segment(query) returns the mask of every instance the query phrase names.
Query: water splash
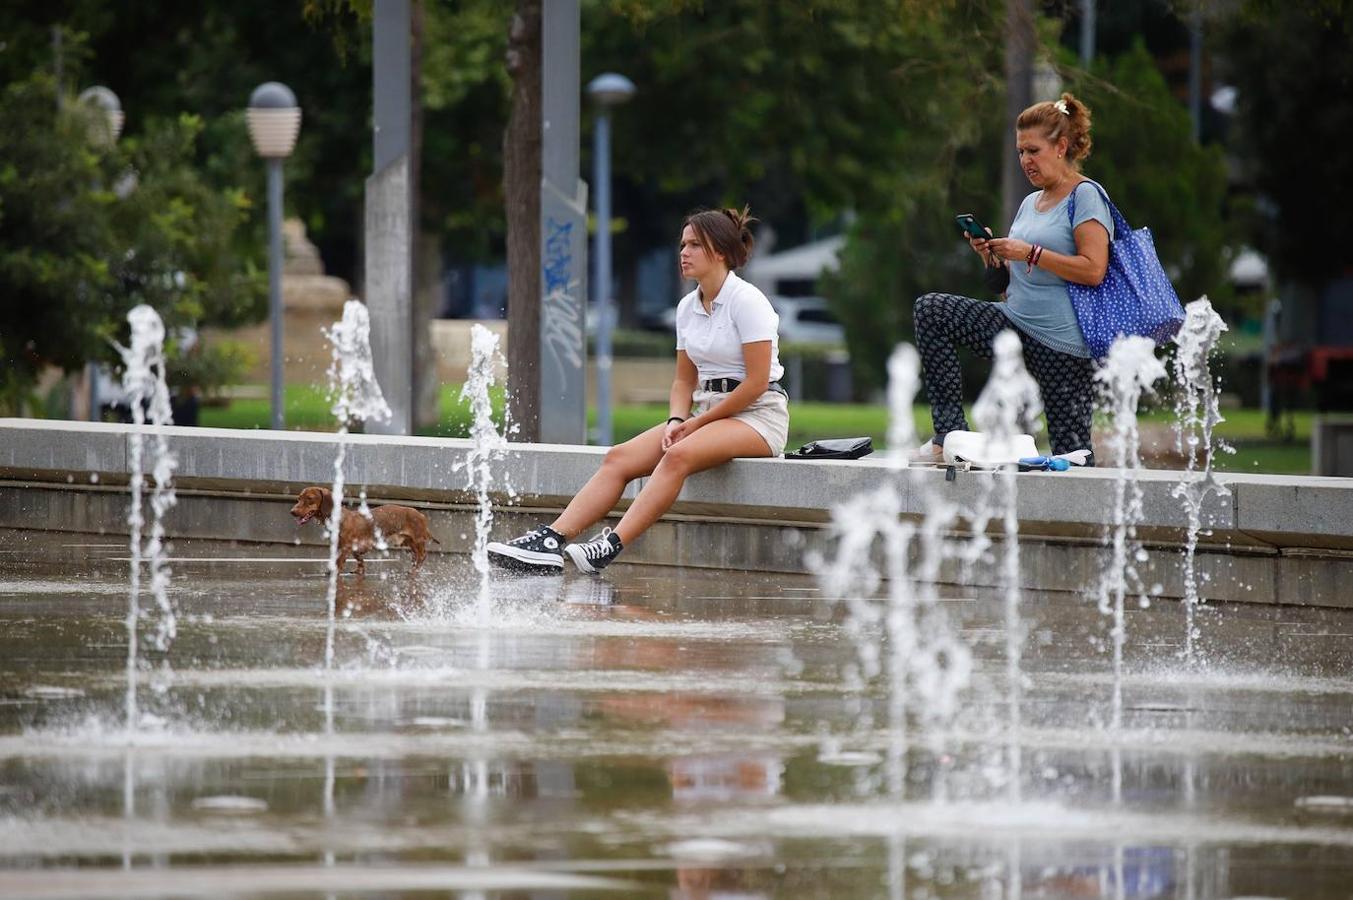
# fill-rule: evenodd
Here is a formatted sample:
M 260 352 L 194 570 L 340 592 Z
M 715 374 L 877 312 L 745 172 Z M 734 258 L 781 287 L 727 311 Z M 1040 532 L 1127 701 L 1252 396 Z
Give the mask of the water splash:
M 334 649 L 334 628 L 338 573 L 337 562 L 340 521 L 343 514 L 344 466 L 347 447 L 346 437 L 351 424 L 372 421 L 388 421 L 392 414 L 384 398 L 375 375 L 370 342 L 370 322 L 367 306 L 351 298 L 345 305 L 341 319 L 324 332 L 332 347 L 331 364 L 328 371 L 332 400 L 331 411 L 337 423 L 337 449 L 332 486 L 333 510 L 327 524 L 329 541 L 328 580 L 326 603 L 329 627 L 325 649 L 325 668 L 332 668 Z
M 845 628 L 856 646 L 857 665 L 846 676 L 856 690 L 881 677 L 887 684 L 888 746 L 884 774 L 887 792 L 893 800 L 904 801 L 908 767 L 909 719 L 918 720 L 922 736 L 934 749 L 942 745 L 944 731 L 957 710 L 959 693 L 967 686 L 971 670 L 971 651 L 955 632 L 938 600 L 936 585 L 946 553 L 945 535 L 957 517 L 957 508 L 939 497 L 926 497 L 926 514 L 920 525 L 904 515 L 905 480 L 918 472 L 907 468 L 905 452 L 915 439 L 911 407 L 919 385 L 920 360 L 913 347 L 900 345 L 889 360 L 889 454 L 896 476 L 871 492 L 852 497 L 834 508 L 826 533 L 834 551 L 829 558 L 814 553 L 809 560 L 827 592 L 843 598 L 848 612 Z M 871 727 L 867 703 L 856 720 L 861 728 Z M 912 487 L 920 487 L 922 480 L 914 477 Z
M 331 362 L 328 372 L 332 412 L 337 423 L 337 448 L 332 486 L 333 511 L 326 524 L 329 541 L 326 598 L 326 625 L 324 667 L 327 675 L 333 671 L 336 628 L 336 601 L 339 575 L 337 560 L 341 518 L 343 514 L 344 468 L 347 446 L 346 437 L 352 424 L 388 420 L 393 416 L 376 379 L 370 343 L 370 322 L 368 308 L 358 300 L 351 299 L 345 303 L 341 319 L 323 332 L 331 345 Z M 331 755 L 325 759 L 325 774 L 322 791 L 322 811 L 327 822 L 335 815 L 335 761 Z M 328 737 L 334 734 L 334 690 L 332 681 L 326 677 L 323 689 L 324 732 Z M 364 489 L 360 496 L 360 511 L 353 513 L 370 517 Z M 326 852 L 326 864 L 332 864 L 332 856 Z M 377 530 L 378 543 L 384 545 L 384 540 Z
M 887 433 L 887 458 L 897 467 L 905 467 L 908 450 L 916 444 L 915 424 L 911 409 L 920 387 L 920 358 L 915 348 L 909 344 L 899 344 L 890 356 L 887 365 L 888 376 L 887 399 L 889 414 L 889 421 Z
M 494 484 L 493 463 L 501 459 L 507 451 L 506 428 L 501 431 L 493 419 L 491 393 L 496 383 L 498 366 L 503 361 L 499 346 L 499 335 L 476 323 L 471 330 L 471 361 L 459 397 L 470 406 L 472 419 L 470 430 L 472 445 L 464 461 L 455 465 L 454 470 L 466 472 L 467 485 L 476 496 L 475 538 L 471 559 L 480 579 L 474 610 L 474 625 L 489 625 L 494 609 L 487 550 L 493 519 L 491 494 Z M 490 765 L 488 758 L 478 756 L 462 764 L 466 796 L 470 798 L 472 815 L 476 818 L 484 814 L 489 795 Z M 476 685 L 470 695 L 470 722 L 475 733 L 489 732 L 487 688 Z M 475 664 L 479 671 L 489 671 L 493 665 L 493 641 L 486 629 L 477 635 Z M 487 864 L 487 851 L 477 849 L 473 852 Z M 444 609 L 439 614 L 444 618 L 448 612 Z
M 388 421 L 392 415 L 376 378 L 370 342 L 370 321 L 367 307 L 361 301 L 351 299 L 345 303 L 341 319 L 324 332 L 332 347 L 331 365 L 328 371 L 332 400 L 331 411 L 340 426 L 341 433 L 346 434 L 348 426 L 355 422 Z
M 1001 583 L 1003 588 L 1008 718 L 1007 747 L 1008 790 L 1011 799 L 1017 801 L 1020 795 L 1022 678 L 1021 667 L 1024 630 L 1020 612 L 1020 569 L 1017 466 L 1005 465 L 1000 472 L 1003 545 Z M 993 345 L 994 360 L 992 372 L 972 411 L 977 428 L 997 442 L 1008 442 L 1027 428 L 1033 430 L 1042 406 L 1038 386 L 1025 367 L 1020 339 L 1013 330 L 1004 330 L 996 338 Z
M 384 552 L 389 549 L 389 545 L 382 530 L 376 522 L 371 508 L 368 503 L 366 490 L 364 486 L 359 493 L 356 513 L 371 523 L 374 545 L 374 549 Z
M 165 375 L 164 341 L 165 331 L 161 318 L 153 308 L 143 304 L 132 308 L 127 317 L 131 330 L 130 347 L 117 346 L 124 365 L 122 381 L 130 407 L 134 428 L 130 435 L 129 458 L 131 500 L 127 520 L 130 527 L 129 549 L 131 558 L 128 613 L 126 623 L 128 639 L 127 684 L 125 703 L 126 727 L 130 736 L 138 728 L 137 687 L 139 665 L 140 571 L 143 559 L 149 561 L 150 589 L 159 613 L 151 640 L 152 648 L 165 654 L 176 636 L 176 613 L 168 592 L 171 572 L 166 563 L 164 518 L 177 501 L 171 481 L 178 462 L 170 451 L 162 426 L 172 423 L 172 413 Z M 151 474 L 154 481 L 150 502 L 152 517 L 150 535 L 143 549 L 144 427 L 148 420 L 152 426 Z
M 1202 519 L 1203 508 L 1210 496 L 1218 500 L 1230 496 L 1230 491 L 1216 480 L 1213 468 L 1216 449 L 1234 453 L 1230 446 L 1213 440 L 1214 427 L 1224 421 L 1219 409 L 1217 387 L 1209 367 L 1209 359 L 1227 326 L 1205 296 L 1187 305 L 1185 322 L 1175 338 L 1177 348 L 1173 363 L 1176 392 L 1174 429 L 1176 450 L 1186 456 L 1185 478 L 1172 488 L 1172 496 L 1180 500 L 1187 516 L 1187 529 L 1184 556 L 1184 603 L 1186 618 L 1184 657 L 1190 663 L 1194 661 L 1195 645 L 1199 632 L 1196 623 L 1196 607 L 1201 602 L 1195 556 L 1200 535 L 1204 534 Z
M 490 495 L 494 482 L 492 463 L 503 458 L 508 446 L 507 440 L 494 421 L 492 412 L 491 391 L 496 383 L 497 366 L 501 360 L 498 335 L 477 323 L 471 329 L 471 360 L 466 379 L 460 393 L 461 399 L 469 404 L 472 415 L 470 435 L 473 444 L 464 463 L 458 465 L 456 470 L 465 469 L 469 488 L 475 492 L 477 505 L 473 562 L 482 579 L 487 579 L 489 568 L 486 546 L 489 540 L 493 517 Z
M 1098 591 L 1098 603 L 1101 613 L 1113 615 L 1112 639 L 1114 678 L 1112 724 L 1115 729 L 1122 726 L 1122 673 L 1123 647 L 1126 639 L 1125 600 L 1129 590 L 1137 590 L 1144 605 L 1148 601 L 1137 567 L 1148 560 L 1147 553 L 1136 539 L 1136 527 L 1143 517 L 1143 494 L 1138 477 L 1141 468 L 1138 414 L 1141 397 L 1154 393 L 1154 384 L 1166 375 L 1165 367 L 1157 357 L 1154 340 L 1139 336 L 1124 336 L 1115 341 L 1103 366 L 1095 372 L 1101 400 L 1111 417 L 1110 446 L 1112 464 L 1117 468 L 1110 533 L 1110 559 L 1101 576 Z

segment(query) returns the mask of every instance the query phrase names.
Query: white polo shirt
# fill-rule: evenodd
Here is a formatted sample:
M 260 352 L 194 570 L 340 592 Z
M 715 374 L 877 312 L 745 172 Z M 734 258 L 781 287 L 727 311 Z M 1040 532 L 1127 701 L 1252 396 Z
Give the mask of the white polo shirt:
M 685 350 L 697 368 L 699 381 L 722 378 L 746 379 L 747 375 L 743 353 L 743 344 L 770 340 L 771 344 L 769 379 L 773 383 L 783 376 L 783 368 L 778 358 L 778 315 L 760 290 L 730 271 L 707 314 L 700 300 L 698 287 L 679 301 L 676 317 L 677 350 Z

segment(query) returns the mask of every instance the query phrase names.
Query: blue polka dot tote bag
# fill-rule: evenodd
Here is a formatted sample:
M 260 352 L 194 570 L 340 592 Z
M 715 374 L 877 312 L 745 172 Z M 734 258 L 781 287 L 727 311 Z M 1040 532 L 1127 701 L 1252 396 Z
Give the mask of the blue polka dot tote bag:
M 1100 185 L 1091 181 L 1106 203 L 1113 219 L 1115 235 L 1111 242 L 1107 272 L 1101 284 L 1094 287 L 1067 282 L 1069 295 L 1080 328 L 1093 358 L 1105 358 L 1114 340 L 1123 334 L 1151 337 L 1159 346 L 1173 337 L 1184 322 L 1185 314 L 1177 294 L 1159 260 L 1149 228 L 1132 229 Z M 1068 213 L 1074 229 L 1075 215 L 1075 193 L 1074 189 L 1068 200 Z

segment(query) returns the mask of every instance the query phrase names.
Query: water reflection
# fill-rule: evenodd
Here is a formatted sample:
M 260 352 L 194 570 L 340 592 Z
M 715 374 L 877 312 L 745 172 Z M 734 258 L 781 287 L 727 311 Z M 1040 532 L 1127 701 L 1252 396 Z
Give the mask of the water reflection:
M 743 697 L 675 691 L 642 695 L 614 693 L 604 694 L 596 704 L 607 717 L 618 721 L 695 735 L 718 732 L 765 733 L 778 729 L 785 720 L 786 703 L 783 696 Z M 739 808 L 770 803 L 782 792 L 784 764 L 781 754 L 766 751 L 691 753 L 669 758 L 664 765 L 673 803 L 682 810 L 721 806 Z M 668 847 L 675 864 L 675 887 L 670 896 L 695 900 L 710 898 L 762 898 L 770 895 L 746 885 L 747 871 L 737 866 L 712 864 L 707 857 L 733 854 L 770 857 L 773 851 L 769 844 L 755 847 L 712 841 L 713 835 L 694 833 Z M 673 638 L 652 638 L 642 642 L 608 641 L 598 645 L 594 662 L 606 668 L 666 671 L 690 666 L 691 651 L 684 641 Z M 659 610 L 639 606 L 615 607 L 610 609 L 632 620 L 659 620 Z M 597 585 L 606 585 L 606 580 L 588 580 Z M 586 602 L 599 593 L 614 593 L 593 591 Z
M 472 610 L 476 579 L 451 568 L 418 579 L 342 578 L 336 593 L 335 669 L 324 672 L 323 579 L 262 569 L 241 577 L 180 564 L 182 623 L 172 675 L 156 702 L 166 721 L 133 748 L 114 741 L 120 722 L 120 614 L 106 578 L 28 573 L 0 610 L 0 895 L 40 893 L 48 869 L 74 865 L 163 875 L 162 883 L 122 893 L 190 893 L 195 866 L 305 865 L 325 891 L 343 892 L 323 870 L 359 872 L 371 891 L 400 892 L 382 873 L 433 863 L 496 876 L 515 871 L 604 874 L 628 885 L 620 894 L 684 897 L 850 896 L 1210 896 L 1243 894 L 1344 896 L 1353 875 L 1353 812 L 1334 803 L 1297 805 L 1302 797 L 1348 794 L 1350 678 L 1343 658 L 1315 640 L 1348 631 L 1347 613 L 1218 609 L 1202 640 L 1226 643 L 1231 668 L 1183 673 L 1128 656 L 1121 733 L 1085 723 L 1113 688 L 1111 659 L 1086 647 L 1098 614 L 1057 598 L 1032 598 L 1021 738 L 1025 792 L 1012 804 L 984 768 L 1005 754 L 1003 664 L 999 639 L 978 650 L 974 682 L 946 744 L 949 800 L 931 801 L 935 760 L 912 746 L 908 804 L 889 800 L 883 769 L 888 736 L 880 729 L 856 731 L 848 700 L 881 707 L 882 697 L 847 693 L 840 677 L 854 650 L 805 579 L 618 568 L 601 579 L 563 577 L 492 583 L 493 620 L 484 625 L 445 598 Z M 1146 642 L 1179 640 L 1180 610 L 1159 604 L 1133 613 L 1131 632 Z M 966 599 L 963 628 L 999 634 L 1000 597 Z M 821 752 L 833 740 L 854 754 Z M 261 805 L 202 801 L 241 797 Z M 1280 646 L 1285 665 L 1265 665 Z

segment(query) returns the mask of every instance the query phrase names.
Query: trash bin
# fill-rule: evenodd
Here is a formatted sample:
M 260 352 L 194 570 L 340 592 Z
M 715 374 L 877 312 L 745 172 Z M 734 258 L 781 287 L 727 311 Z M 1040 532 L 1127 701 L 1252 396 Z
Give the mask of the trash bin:
M 849 353 L 843 350 L 834 350 L 826 354 L 825 366 L 826 402 L 849 403 L 853 398 L 853 389 Z
M 1311 436 L 1313 474 L 1319 476 L 1333 476 L 1346 477 L 1353 476 L 1353 417 L 1323 415 L 1317 414 L 1314 418 Z

